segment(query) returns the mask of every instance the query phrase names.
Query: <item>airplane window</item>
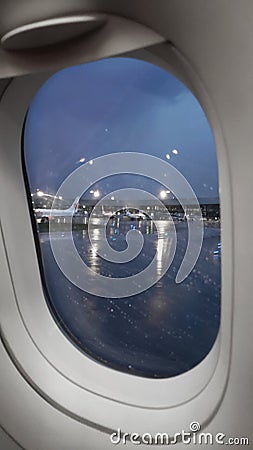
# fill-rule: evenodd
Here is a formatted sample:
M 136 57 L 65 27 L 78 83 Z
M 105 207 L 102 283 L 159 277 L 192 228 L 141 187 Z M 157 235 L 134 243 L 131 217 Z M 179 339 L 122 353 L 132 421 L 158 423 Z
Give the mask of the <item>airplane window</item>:
M 134 375 L 152 378 L 166 378 L 182 374 L 200 363 L 210 351 L 216 339 L 220 324 L 221 268 L 220 215 L 216 151 L 212 132 L 202 108 L 189 89 L 167 71 L 145 61 L 121 57 L 107 59 L 64 69 L 49 78 L 36 94 L 27 113 L 23 136 L 23 151 L 24 173 L 43 285 L 48 306 L 61 330 L 87 356 L 108 367 Z

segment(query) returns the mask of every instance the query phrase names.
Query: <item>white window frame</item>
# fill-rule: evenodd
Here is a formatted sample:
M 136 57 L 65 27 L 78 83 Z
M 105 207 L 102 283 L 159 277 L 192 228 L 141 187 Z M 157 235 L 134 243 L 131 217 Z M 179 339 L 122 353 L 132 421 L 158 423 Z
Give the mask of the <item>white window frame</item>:
M 26 114 L 32 98 L 52 73 L 29 75 L 12 80 L 0 102 L 0 186 L 1 198 L 2 234 L 12 282 L 12 299 L 4 297 L 1 306 L 2 328 L 5 344 L 15 363 L 30 385 L 54 406 L 66 414 L 95 428 L 99 427 L 108 432 L 120 428 L 127 432 L 150 433 L 169 429 L 170 433 L 177 433 L 179 428 L 188 430 L 191 422 L 196 419 L 202 424 L 207 422 L 212 416 L 217 408 L 225 389 L 229 371 L 232 318 L 232 277 L 233 271 L 232 216 L 229 167 L 226 149 L 215 110 L 201 81 L 191 66 L 181 54 L 168 44 L 162 44 L 155 49 L 135 52 L 127 55 L 144 59 L 165 68 L 182 80 L 192 91 L 200 102 L 207 116 L 214 133 L 218 161 L 221 210 L 222 270 L 221 320 L 220 331 L 213 347 L 201 363 L 187 372 L 172 378 L 162 379 L 149 379 L 122 373 L 98 363 L 79 351 L 63 333 L 57 325 L 45 301 L 28 206 L 21 161 L 21 149 L 22 131 Z M 2 278 L 1 283 L 5 289 L 10 280 Z M 193 411 L 197 412 L 198 417 L 193 417 Z

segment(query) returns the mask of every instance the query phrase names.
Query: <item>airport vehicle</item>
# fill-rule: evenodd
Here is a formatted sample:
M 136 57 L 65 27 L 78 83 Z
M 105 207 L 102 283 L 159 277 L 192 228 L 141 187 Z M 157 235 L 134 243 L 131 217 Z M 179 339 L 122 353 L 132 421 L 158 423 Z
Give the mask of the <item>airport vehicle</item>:
M 174 219 L 179 222 L 182 222 L 186 220 L 186 215 L 182 213 L 175 213 L 172 215 L 173 219 Z
M 166 432 L 180 450 L 222 447 L 253 448 L 252 425 L 253 421 L 252 282 L 253 238 L 249 227 L 252 218 L 253 114 L 253 2 L 249 0 L 46 0 L 39 2 L 28 0 L 0 0 L 0 200 L 1 222 L 0 245 L 0 332 L 0 450 L 111 450 L 116 447 L 135 448 L 150 448 L 150 436 Z M 29 125 L 29 112 L 34 97 L 53 75 L 55 91 L 59 80 L 58 71 L 109 58 L 114 60 L 122 56 L 140 61 L 146 61 L 172 74 L 193 92 L 204 112 L 209 122 L 215 138 L 221 210 L 221 246 L 222 257 L 213 258 L 211 250 L 202 265 L 212 262 L 214 268 L 221 264 L 221 311 L 219 331 L 205 358 L 196 366 L 176 376 L 155 379 L 131 374 L 132 366 L 123 372 L 107 365 L 108 355 L 103 353 L 106 344 L 124 365 L 124 355 L 131 353 L 131 345 L 118 353 L 112 345 L 113 321 L 123 316 L 130 327 L 134 316 L 140 325 L 136 333 L 151 323 L 157 334 L 156 320 L 165 330 L 164 309 L 166 303 L 158 297 L 151 304 L 152 315 L 147 315 L 145 302 L 141 311 L 134 309 L 134 300 L 108 298 L 103 311 L 101 298 L 97 300 L 85 294 L 75 297 L 76 315 L 65 309 L 65 316 L 79 327 L 79 333 L 71 337 L 68 329 L 54 314 L 55 309 L 48 299 L 41 255 L 48 243 L 46 236 L 39 249 L 38 236 L 34 235 L 33 216 L 22 143 Z M 140 114 L 124 133 L 115 120 L 115 126 L 122 137 L 105 125 L 102 130 L 95 114 L 85 129 L 85 140 L 76 142 L 61 140 L 59 146 L 51 145 L 47 171 L 61 147 L 89 149 L 92 136 L 97 136 L 96 148 L 107 145 L 107 152 L 113 151 L 109 136 L 114 136 L 113 149 L 119 153 L 124 144 L 126 153 L 134 131 L 144 129 L 147 135 L 160 124 L 160 115 L 151 127 L 145 127 L 148 116 Z M 189 340 L 193 339 L 193 326 L 209 333 L 216 313 L 212 300 L 208 324 L 191 318 L 197 303 L 205 311 L 197 291 L 193 310 L 184 321 L 189 328 L 174 334 L 174 329 L 166 330 L 172 342 L 181 342 L 188 333 Z M 163 84 L 159 85 L 160 95 L 154 94 L 154 85 L 146 76 L 138 86 L 144 103 L 158 96 L 160 108 L 167 111 L 177 107 L 182 99 L 179 92 L 173 93 L 170 105 L 164 102 Z M 176 283 L 173 279 L 167 291 L 170 305 L 178 304 L 183 311 L 195 284 L 196 270 L 191 283 L 186 284 L 182 295 L 171 296 L 171 289 Z M 63 289 L 66 277 L 59 280 L 52 274 L 51 281 L 55 293 L 62 289 L 56 306 L 69 306 L 68 297 L 78 286 Z M 90 343 L 101 350 L 99 362 L 95 354 L 79 350 L 82 329 L 90 331 Z M 168 250 L 166 237 L 157 243 L 156 272 L 162 271 L 162 261 Z M 90 248 L 89 261 L 97 270 L 97 244 L 101 235 L 98 226 L 93 229 L 94 246 Z M 144 358 L 160 363 L 155 353 L 148 354 L 148 334 L 143 336 L 143 353 L 136 358 L 138 363 Z M 185 142 L 185 152 L 195 174 L 202 172 L 190 157 L 196 147 Z M 64 122 L 52 121 L 52 129 L 60 126 L 62 134 L 77 122 L 77 118 Z M 43 146 L 46 133 L 39 119 L 33 129 Z M 118 99 L 116 95 L 103 117 L 109 118 Z M 118 88 L 129 99 L 128 80 Z M 98 82 L 96 101 L 89 103 L 90 109 L 104 92 Z M 205 280 L 207 288 L 214 287 L 214 278 L 208 276 Z M 60 232 L 54 239 L 67 246 L 70 240 L 61 238 Z M 166 158 L 171 162 L 182 155 L 170 152 Z M 200 352 L 205 342 L 204 338 L 196 343 L 196 353 Z M 167 349 L 162 338 L 157 345 L 157 351 Z M 67 117 L 75 117 L 69 106 L 64 109 Z M 42 167 L 36 171 L 44 180 L 46 172 Z M 106 328 L 108 338 L 101 341 L 100 334 Z M 160 149 L 162 135 L 152 144 Z M 189 118 L 189 126 L 198 131 L 198 126 Z M 112 169 L 112 165 L 104 164 L 97 176 L 101 176 L 103 168 Z M 99 286 L 94 277 L 90 278 L 92 288 Z M 95 172 L 97 163 L 90 159 L 90 167 Z M 83 273 L 73 273 L 78 284 Z M 178 321 L 178 316 L 171 311 L 171 320 Z M 177 360 L 172 347 L 171 364 Z M 141 141 L 135 148 L 145 152 Z M 79 317 L 85 318 L 85 326 L 80 326 Z M 111 85 L 117 85 L 117 71 Z M 201 223 L 196 220 L 189 223 L 189 227 Z M 130 331 L 125 337 L 125 342 L 130 342 Z M 179 148 L 173 140 L 170 149 Z M 74 97 L 78 105 L 81 94 Z M 90 303 L 89 316 L 86 305 Z M 203 154 L 206 148 L 203 140 Z
M 48 221 L 56 217 L 70 217 L 78 211 L 79 199 L 79 197 L 76 197 L 74 201 L 70 207 L 66 209 L 58 209 L 52 208 L 54 209 L 38 208 L 34 209 L 34 210 L 37 220 L 44 221 L 42 222 Z

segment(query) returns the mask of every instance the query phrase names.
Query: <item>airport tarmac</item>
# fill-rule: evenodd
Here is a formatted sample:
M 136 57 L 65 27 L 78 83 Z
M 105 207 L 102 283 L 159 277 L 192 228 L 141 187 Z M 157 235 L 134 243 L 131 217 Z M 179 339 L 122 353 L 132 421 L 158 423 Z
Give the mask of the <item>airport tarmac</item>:
M 128 298 L 114 299 L 97 297 L 83 291 L 68 281 L 57 266 L 52 253 L 48 232 L 39 233 L 40 244 L 48 295 L 48 302 L 63 330 L 84 353 L 97 361 L 115 369 L 144 377 L 163 378 L 178 375 L 194 367 L 208 354 L 216 339 L 220 324 L 221 262 L 220 231 L 219 223 L 205 223 L 202 249 L 198 260 L 192 272 L 184 282 L 176 285 L 175 277 L 185 252 L 187 244 L 187 223 L 181 222 L 176 224 L 177 238 L 177 250 L 173 261 L 168 271 L 155 285 L 144 292 Z M 162 236 L 158 239 L 157 229 L 151 220 L 121 220 L 111 219 L 106 228 L 106 236 L 113 249 L 120 251 L 126 248 L 125 236 L 128 231 L 136 227 L 144 236 L 144 246 L 139 256 L 130 262 L 122 264 L 114 264 L 99 257 L 90 242 L 87 227 L 73 232 L 74 241 L 79 254 L 86 264 L 94 271 L 108 277 L 126 277 L 140 272 L 150 263 L 159 247 L 164 246 Z M 59 230 L 51 234 L 51 239 L 60 239 L 63 253 L 65 243 L 70 237 L 70 232 Z M 92 231 L 94 240 L 99 242 L 105 221 L 97 218 L 97 223 L 93 224 Z

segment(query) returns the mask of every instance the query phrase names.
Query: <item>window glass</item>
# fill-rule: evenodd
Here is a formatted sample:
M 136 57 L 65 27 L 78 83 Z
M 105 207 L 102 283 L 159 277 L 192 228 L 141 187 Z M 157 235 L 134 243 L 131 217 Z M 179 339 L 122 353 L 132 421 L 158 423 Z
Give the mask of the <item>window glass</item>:
M 211 349 L 216 339 L 220 324 L 221 270 L 220 218 L 216 151 L 212 132 L 202 108 L 191 92 L 170 73 L 150 63 L 130 58 L 111 58 L 61 70 L 49 79 L 36 94 L 28 111 L 23 134 L 24 172 L 29 188 L 28 197 L 47 304 L 60 328 L 84 354 L 109 367 L 135 375 L 153 378 L 167 378 L 184 373 L 202 361 Z

